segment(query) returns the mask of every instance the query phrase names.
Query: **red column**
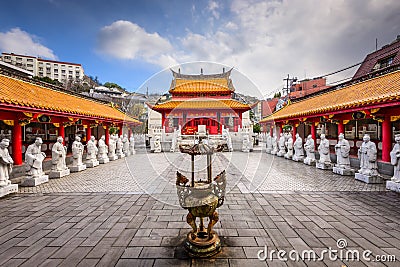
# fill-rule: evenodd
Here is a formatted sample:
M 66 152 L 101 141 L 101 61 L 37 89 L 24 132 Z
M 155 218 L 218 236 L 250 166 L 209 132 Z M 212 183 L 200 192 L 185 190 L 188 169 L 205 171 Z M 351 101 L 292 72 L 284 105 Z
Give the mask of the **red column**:
M 109 142 L 110 135 L 109 132 L 109 126 L 106 126 L 105 131 L 105 142 L 108 146 Z
M 129 126 L 128 131 L 128 137 L 130 137 L 132 133 L 132 130 Z
M 284 125 L 277 125 L 279 128 L 279 136 L 282 132 L 283 134 L 283 127 L 282 126 Z
M 293 125 L 292 130 L 293 128 L 292 133 L 292 134 L 293 142 L 294 142 L 296 138 L 297 129 L 296 125 Z
M 63 138 L 63 143 L 65 146 L 65 139 L 64 141 L 65 137 L 65 129 L 63 123 L 64 122 L 60 122 L 58 129 L 59 135 L 60 136 Z
M 312 138 L 314 141 L 314 146 L 316 146 L 316 129 L 315 124 L 316 123 L 312 122 L 311 129 L 311 134 Z
M 273 125 L 271 125 L 270 130 L 270 136 L 273 137 L 273 133 L 274 129 Z
M 123 133 L 123 125 L 122 123 L 119 127 L 119 131 L 118 135 L 122 135 Z
M 22 160 L 22 128 L 20 124 L 19 126 L 18 120 L 14 120 L 14 123 L 12 137 L 12 157 L 14 161 L 14 165 L 21 165 L 23 161 Z
M 392 134 L 390 117 L 386 115 L 382 123 L 382 161 L 389 162 L 390 162 L 390 153 L 392 146 Z
M 162 123 L 161 127 L 162 129 L 164 125 L 165 127 L 165 122 L 166 118 L 165 117 L 165 113 L 162 113 Z
M 91 130 L 90 125 L 87 125 L 86 132 L 86 141 L 89 141 L 91 137 Z
M 338 135 L 341 133 L 345 134 L 344 133 L 344 126 L 343 121 L 340 121 L 338 124 Z

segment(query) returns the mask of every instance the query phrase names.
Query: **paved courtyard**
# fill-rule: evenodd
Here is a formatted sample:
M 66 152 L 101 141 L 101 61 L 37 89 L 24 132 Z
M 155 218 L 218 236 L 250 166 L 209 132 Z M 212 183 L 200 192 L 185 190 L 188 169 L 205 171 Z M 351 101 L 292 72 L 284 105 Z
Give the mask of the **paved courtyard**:
M 385 191 L 384 185 L 369 185 L 356 181 L 351 177 L 343 177 L 305 165 L 255 151 L 248 154 L 239 152 L 218 154 L 213 160 L 213 175 L 226 168 L 228 182 L 226 199 L 223 206 L 219 208 L 219 221 L 214 228 L 221 238 L 223 247 L 222 252 L 212 259 L 190 259 L 182 247 L 182 243 L 190 228 L 186 221 L 187 211 L 178 206 L 175 185 L 175 175 L 176 169 L 189 176 L 188 157 L 179 153 L 152 154 L 140 153 L 133 156 L 49 182 L 34 188 L 20 188 L 20 193 L 0 199 L 0 266 L 200 266 L 399 266 L 400 252 L 400 194 Z M 286 252 L 286 258 L 291 250 L 300 253 L 305 250 L 312 250 L 320 261 L 304 259 L 280 261 L 277 253 L 264 260 L 259 260 L 256 256 L 264 256 L 266 247 L 268 254 L 273 250 Z M 360 251 L 360 261 L 345 260 L 344 254 L 356 251 Z M 198 175 L 206 175 L 200 157 L 196 163 Z M 323 251 L 336 250 L 337 259 L 330 259 Z M 388 258 L 392 255 L 396 256 L 397 262 L 377 262 Z M 361 255 L 368 250 L 365 258 Z

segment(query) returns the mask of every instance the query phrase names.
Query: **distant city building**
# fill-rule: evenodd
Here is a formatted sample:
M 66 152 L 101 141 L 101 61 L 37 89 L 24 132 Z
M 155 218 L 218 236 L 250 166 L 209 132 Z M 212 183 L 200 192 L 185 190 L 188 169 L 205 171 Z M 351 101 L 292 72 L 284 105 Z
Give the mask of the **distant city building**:
M 50 60 L 44 59 L 37 57 L 24 55 L 20 55 L 12 53 L 5 53 L 3 52 L 1 56 L 1 60 L 6 63 L 13 65 L 31 72 L 36 76 L 41 77 L 47 77 L 65 84 L 68 80 L 74 81 L 78 81 L 82 80 L 84 76 L 84 72 L 83 68 L 81 64 Z
M 364 76 L 369 75 L 373 75 L 376 73 L 380 73 L 386 69 L 389 71 L 393 70 L 393 68 L 400 66 L 400 35 L 399 34 L 395 40 L 392 43 L 385 45 L 380 49 L 372 53 L 368 54 L 361 65 L 356 72 L 352 79 L 355 80 Z
M 299 81 L 294 82 L 290 88 L 290 94 L 289 92 L 290 99 L 294 99 L 303 97 L 311 94 L 317 92 L 324 90 L 330 87 L 331 86 L 326 85 L 326 78 L 317 77 L 319 78 L 310 79 L 306 79 Z

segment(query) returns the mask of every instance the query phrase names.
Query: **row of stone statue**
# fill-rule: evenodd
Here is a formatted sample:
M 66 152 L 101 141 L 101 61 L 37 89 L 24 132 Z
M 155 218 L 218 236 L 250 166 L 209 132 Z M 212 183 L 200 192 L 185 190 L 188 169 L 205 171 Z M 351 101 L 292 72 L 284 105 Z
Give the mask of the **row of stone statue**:
M 67 147 L 63 145 L 63 139 L 61 136 L 57 138 L 57 142 L 52 147 L 52 167 L 49 176 L 44 174 L 43 167 L 43 162 L 47 155 L 41 149 L 43 142 L 41 138 L 37 137 L 34 143 L 28 146 L 25 155 L 25 159 L 26 177 L 20 185 L 27 186 L 34 186 L 48 181 L 48 178 L 59 178 L 69 174 L 71 172 L 83 171 L 87 167 L 94 167 L 99 165 L 99 163 L 104 163 L 131 155 L 135 154 L 134 139 L 133 135 L 128 139 L 128 135 L 118 136 L 114 134 L 110 136 L 109 146 L 106 145 L 104 136 L 97 142 L 93 135 L 86 144 L 87 150 L 85 164 L 83 161 L 84 146 L 81 142 L 81 138 L 77 135 L 72 145 L 72 165 L 68 168 L 66 162 Z M 0 142 L 0 188 L 12 185 L 9 179 L 13 166 L 13 160 L 8 151 L 10 139 L 2 139 Z
M 75 136 L 75 140 L 72 145 L 72 154 L 73 160 L 70 168 L 72 172 L 80 171 L 86 169 L 86 167 L 92 168 L 97 166 L 100 164 L 104 164 L 117 159 L 126 157 L 135 153 L 133 133 L 130 138 L 126 134 L 123 136 L 119 136 L 113 133 L 110 137 L 108 146 L 106 145 L 104 134 L 97 143 L 94 136 L 92 136 L 86 145 L 87 151 L 85 162 L 83 164 L 83 158 L 84 146 L 81 142 L 81 138 L 79 136 Z M 61 173 L 68 168 L 65 161 L 66 157 L 66 148 L 63 144 L 63 137 L 58 137 L 56 142 L 52 148 L 52 169 L 50 174 L 50 178 L 57 173 Z
M 324 169 L 330 169 L 337 174 L 346 175 L 355 175 L 357 179 L 369 183 L 376 183 L 381 182 L 381 178 L 378 172 L 377 159 L 377 151 L 375 143 L 371 141 L 369 135 L 365 134 L 363 138 L 363 142 L 358 150 L 358 157 L 360 161 L 360 168 L 357 173 L 351 168 L 350 161 L 350 147 L 349 143 L 344 137 L 343 133 L 339 134 L 338 142 L 335 146 L 336 164 L 332 164 L 330 153 L 330 146 L 329 141 L 323 133 L 320 137 L 320 143 L 318 147 L 319 157 L 317 161 L 315 157 L 315 142 L 310 134 L 303 145 L 303 139 L 297 134 L 294 142 L 291 133 L 281 133 L 278 141 L 275 137 L 267 136 L 266 152 L 271 154 L 284 157 L 296 161 L 302 161 L 308 165 L 316 165 L 317 168 Z M 392 158 L 392 164 L 396 165 L 393 180 L 400 182 L 400 135 L 395 135 L 396 144 L 391 154 Z

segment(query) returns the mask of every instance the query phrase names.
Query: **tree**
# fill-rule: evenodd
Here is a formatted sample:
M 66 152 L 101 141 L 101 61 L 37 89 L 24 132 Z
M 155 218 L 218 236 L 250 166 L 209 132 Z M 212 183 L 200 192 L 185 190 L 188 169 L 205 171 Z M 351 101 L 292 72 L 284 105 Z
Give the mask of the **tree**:
M 274 98 L 280 98 L 281 96 L 281 92 L 276 93 L 274 94 Z
M 106 82 L 105 84 L 104 82 L 104 86 L 108 88 L 117 88 L 121 90 L 124 90 L 121 86 L 115 83 L 110 82 Z
M 253 132 L 256 133 L 260 133 L 261 131 L 261 127 L 259 123 L 255 124 L 253 126 Z

